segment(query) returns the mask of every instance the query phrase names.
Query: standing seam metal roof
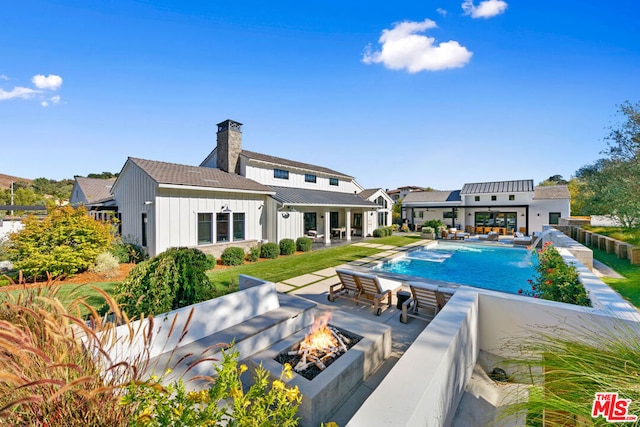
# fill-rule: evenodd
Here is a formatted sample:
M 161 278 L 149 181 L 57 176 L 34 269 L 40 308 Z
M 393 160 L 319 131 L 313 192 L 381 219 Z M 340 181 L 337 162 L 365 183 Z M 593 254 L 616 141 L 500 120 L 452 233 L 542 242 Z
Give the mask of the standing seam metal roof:
M 534 191 L 534 187 L 533 180 L 529 179 L 529 180 L 502 181 L 496 182 L 474 183 L 465 184 L 461 190 L 461 194 L 497 193 L 516 192 L 530 192 Z
M 270 188 L 276 192 L 274 199 L 283 204 L 300 205 L 316 205 L 339 206 L 352 206 L 377 208 L 379 205 L 364 199 L 358 195 L 350 193 L 341 193 L 328 191 L 304 189 L 285 187 L 274 187 Z

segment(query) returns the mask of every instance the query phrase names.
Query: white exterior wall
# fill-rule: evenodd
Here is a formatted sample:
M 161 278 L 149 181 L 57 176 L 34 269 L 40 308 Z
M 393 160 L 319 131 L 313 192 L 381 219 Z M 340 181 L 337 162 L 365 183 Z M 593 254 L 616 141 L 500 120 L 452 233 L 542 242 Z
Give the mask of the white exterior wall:
M 8 220 L 0 220 L 0 242 L 7 238 L 10 233 L 16 232 L 20 230 L 24 227 L 21 220 Z
M 463 196 L 463 203 L 466 207 L 496 205 L 504 206 L 515 205 L 527 205 L 532 203 L 533 196 L 533 192 L 514 192 L 512 193 L 489 193 L 466 195 Z M 509 200 L 509 195 L 514 195 L 515 199 L 514 201 Z M 491 197 L 496 195 L 496 200 L 492 202 Z M 480 201 L 475 201 L 476 196 L 480 197 Z
M 74 184 L 71 195 L 69 203 L 73 206 L 78 206 L 76 205 L 82 204 L 86 205 L 87 204 L 87 200 L 85 195 L 76 181 Z
M 570 215 L 570 200 L 566 199 L 545 199 L 543 200 L 533 200 L 529 210 L 531 227 L 530 232 L 534 231 L 539 232 L 543 230 L 543 226 L 549 224 L 549 212 L 560 212 L 562 218 L 568 218 Z
M 147 213 L 147 248 L 149 255 L 154 256 L 156 252 L 155 232 L 156 228 L 155 221 L 155 212 L 157 189 L 157 184 L 135 164 L 128 162 L 117 180 L 113 190 L 116 203 L 121 214 L 122 236 L 125 241 L 142 244 L 142 213 Z M 144 204 L 147 200 L 150 204 Z
M 246 165 L 242 161 L 241 166 L 241 171 L 245 177 L 252 179 L 264 185 L 327 191 L 346 193 L 360 192 L 362 189 L 352 180 L 346 180 L 343 178 L 338 178 L 339 186 L 329 185 L 329 178 L 337 178 L 329 175 L 321 175 L 315 172 L 297 170 L 283 166 L 259 166 L 250 164 Z M 289 179 L 282 179 L 274 178 L 274 168 L 289 171 Z M 311 183 L 305 182 L 305 173 L 316 175 L 316 183 Z
M 245 240 L 262 240 L 263 236 L 262 223 L 262 218 L 265 202 L 266 197 L 261 195 L 178 189 L 160 189 L 156 206 L 156 230 L 158 237 L 155 250 L 159 253 L 171 247 L 184 246 L 198 246 L 198 213 L 212 213 L 213 224 L 212 222 L 214 245 L 217 232 L 215 219 L 217 214 L 226 206 L 232 211 L 230 221 L 233 213 L 245 213 Z M 231 243 L 233 238 L 231 233 L 231 240 L 224 243 Z

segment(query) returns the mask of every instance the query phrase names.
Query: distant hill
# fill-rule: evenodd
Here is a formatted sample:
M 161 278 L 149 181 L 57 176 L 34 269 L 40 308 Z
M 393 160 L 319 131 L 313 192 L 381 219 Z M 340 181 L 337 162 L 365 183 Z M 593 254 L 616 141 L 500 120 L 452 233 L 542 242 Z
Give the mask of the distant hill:
M 11 182 L 16 182 L 20 181 L 25 182 L 30 184 L 33 181 L 29 179 L 16 177 L 3 174 L 0 173 L 0 189 L 6 189 L 10 188 Z

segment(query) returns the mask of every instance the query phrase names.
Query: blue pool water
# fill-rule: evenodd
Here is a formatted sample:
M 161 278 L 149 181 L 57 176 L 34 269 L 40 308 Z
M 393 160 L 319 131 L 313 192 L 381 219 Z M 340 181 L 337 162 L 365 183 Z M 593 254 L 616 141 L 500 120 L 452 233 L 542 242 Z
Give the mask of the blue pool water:
M 501 247 L 485 245 L 446 243 L 441 243 L 433 246 L 409 252 L 407 256 L 381 264 L 375 269 L 386 272 L 456 283 L 487 289 L 517 294 L 519 289 L 529 289 L 528 279 L 534 279 L 535 273 L 534 263 L 537 263 L 537 257 L 524 248 Z

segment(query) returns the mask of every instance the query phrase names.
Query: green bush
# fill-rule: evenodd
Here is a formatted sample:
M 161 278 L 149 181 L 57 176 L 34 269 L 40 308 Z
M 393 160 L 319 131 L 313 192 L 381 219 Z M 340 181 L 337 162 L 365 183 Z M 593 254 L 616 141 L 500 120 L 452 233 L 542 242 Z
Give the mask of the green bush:
M 399 231 L 397 230 L 401 227 L 397 224 L 395 223 L 393 224 L 392 225 L 392 231 Z
M 283 255 L 290 255 L 295 253 L 296 248 L 296 244 L 294 240 L 290 239 L 282 239 L 280 242 L 280 254 Z
M 538 298 L 549 300 L 584 306 L 591 306 L 591 302 L 583 285 L 579 280 L 579 275 L 575 267 L 567 264 L 555 247 L 547 241 L 538 253 L 538 258 L 539 262 L 536 268 L 536 279 L 528 281 L 531 287 L 531 291 L 520 291 L 518 292 Z
M 311 239 L 306 237 L 299 237 L 296 241 L 296 249 L 299 251 L 304 252 L 308 252 L 312 250 L 312 243 L 313 243 Z
M 427 234 L 431 234 L 435 232 L 433 227 L 428 226 L 423 226 L 421 232 Z
M 217 261 L 215 257 L 211 254 L 206 254 L 206 260 L 205 269 L 208 270 L 214 269 L 217 264 Z
M 171 248 L 147 261 L 142 262 L 133 268 L 125 280 L 117 286 L 115 290 L 116 300 L 130 317 L 142 314 L 146 315 L 163 313 L 215 297 L 215 289 L 206 274 L 207 258 L 201 251 L 191 248 Z
M 254 246 L 252 247 L 251 247 L 248 254 L 247 253 L 245 259 L 250 262 L 257 262 L 260 256 L 260 247 L 258 246 Z
M 98 255 L 109 249 L 111 245 L 113 227 L 109 224 L 103 223 L 88 216 L 87 211 L 84 207 L 75 209 L 70 206 L 66 206 L 49 210 L 45 218 L 41 219 L 31 215 L 23 220 L 24 228 L 15 233 L 10 234 L 9 239 L 8 256 L 13 262 L 15 268 L 24 272 L 27 277 L 43 277 L 48 271 L 54 278 L 63 274 L 73 274 L 86 270 L 93 265 Z
M 117 258 L 120 263 L 138 263 L 143 261 L 147 259 L 147 255 L 143 247 L 135 243 L 125 242 L 121 239 L 117 239 L 112 245 L 109 251 Z
M 233 266 L 242 265 L 244 261 L 245 254 L 243 249 L 239 247 L 228 247 L 222 252 L 221 258 L 223 265 L 228 266 Z
M 392 235 L 393 229 L 392 227 L 378 227 L 380 228 L 376 228 L 373 232 L 373 237 L 384 237 Z
M 262 258 L 273 259 L 277 258 L 280 252 L 280 248 L 278 244 L 270 242 L 262 245 L 260 249 L 260 257 Z

